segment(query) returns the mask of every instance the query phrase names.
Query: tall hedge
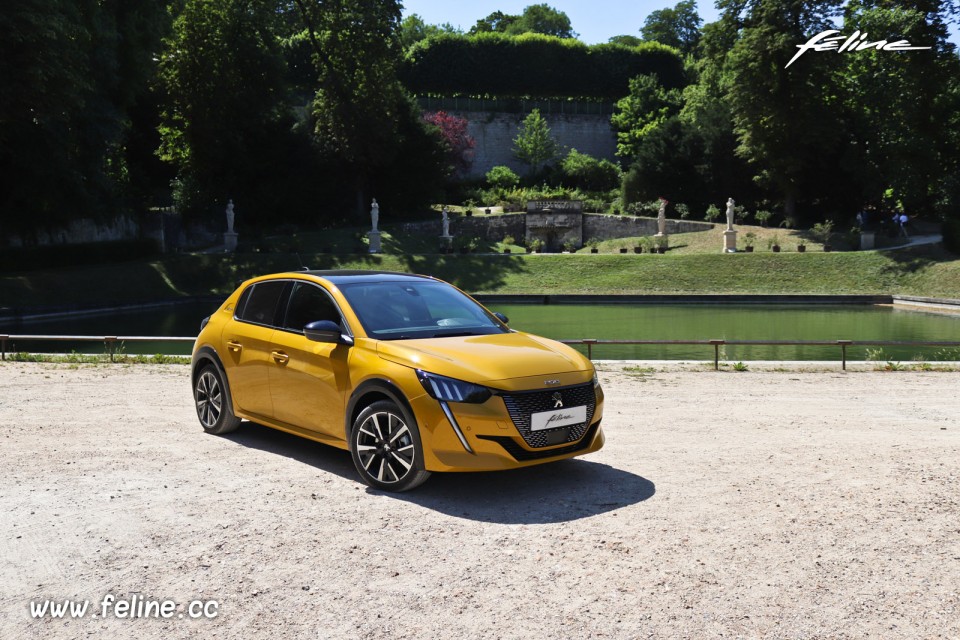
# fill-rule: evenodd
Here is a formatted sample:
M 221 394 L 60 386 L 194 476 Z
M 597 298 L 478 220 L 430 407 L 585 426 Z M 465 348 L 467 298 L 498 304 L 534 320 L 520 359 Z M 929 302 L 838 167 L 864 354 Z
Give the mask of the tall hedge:
M 681 88 L 686 82 L 682 60 L 676 50 L 657 43 L 645 43 L 636 47 L 614 44 L 586 45 L 580 41 L 529 33 L 518 36 L 509 36 L 498 33 L 485 33 L 472 36 L 442 34 L 420 42 L 409 50 L 400 71 L 401 80 L 412 93 L 419 95 L 464 96 L 503 98 L 572 98 L 589 100 L 614 101 L 628 94 L 628 79 L 641 74 L 655 74 L 666 88 Z

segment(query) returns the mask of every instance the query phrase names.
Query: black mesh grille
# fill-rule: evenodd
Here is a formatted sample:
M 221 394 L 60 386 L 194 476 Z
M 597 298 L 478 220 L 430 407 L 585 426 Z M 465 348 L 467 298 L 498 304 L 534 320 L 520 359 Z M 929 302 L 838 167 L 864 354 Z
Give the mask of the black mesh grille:
M 532 448 L 539 448 L 569 442 L 576 442 L 582 438 L 593 417 L 596 403 L 596 397 L 592 383 L 579 386 L 529 392 L 500 394 L 513 422 L 526 443 Z M 554 393 L 559 393 L 564 407 L 586 406 L 586 422 L 552 429 L 531 431 L 531 414 L 555 409 Z
M 599 422 L 589 429 L 582 441 L 576 443 L 565 447 L 554 449 L 539 451 L 529 451 L 521 447 L 513 438 L 502 436 L 478 436 L 478 438 L 493 441 L 499 444 L 513 457 L 518 461 L 527 461 L 569 454 L 587 448 L 590 444 L 599 426 Z

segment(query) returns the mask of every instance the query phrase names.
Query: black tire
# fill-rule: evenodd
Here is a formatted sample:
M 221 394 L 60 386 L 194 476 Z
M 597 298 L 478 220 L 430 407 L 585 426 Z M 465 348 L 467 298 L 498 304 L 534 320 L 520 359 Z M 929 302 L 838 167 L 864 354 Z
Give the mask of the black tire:
M 198 417 L 202 427 L 208 433 L 216 435 L 226 434 L 237 429 L 241 421 L 233 413 L 226 385 L 218 368 L 211 364 L 204 366 L 197 377 L 194 387 L 194 398 Z
M 370 486 L 384 491 L 399 492 L 412 489 L 423 483 L 431 474 L 424 469 L 423 451 L 417 426 L 412 416 L 392 401 L 382 400 L 373 403 L 360 412 L 352 427 L 349 444 L 355 466 L 363 481 Z

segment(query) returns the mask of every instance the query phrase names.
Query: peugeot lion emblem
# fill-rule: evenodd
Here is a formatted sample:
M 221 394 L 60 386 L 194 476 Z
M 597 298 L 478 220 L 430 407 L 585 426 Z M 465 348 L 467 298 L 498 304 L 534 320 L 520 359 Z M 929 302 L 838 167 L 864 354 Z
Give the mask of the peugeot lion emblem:
M 563 405 L 562 395 L 558 392 L 552 393 L 552 399 L 554 403 L 554 409 L 561 408 L 565 405 Z

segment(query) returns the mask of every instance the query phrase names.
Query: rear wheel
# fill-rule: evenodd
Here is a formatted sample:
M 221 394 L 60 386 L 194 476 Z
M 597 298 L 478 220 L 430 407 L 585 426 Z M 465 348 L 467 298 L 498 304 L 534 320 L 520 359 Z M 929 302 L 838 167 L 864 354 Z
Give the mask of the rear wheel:
M 201 425 L 206 432 L 217 435 L 228 433 L 236 430 L 240 423 L 240 419 L 235 417 L 227 397 L 226 386 L 218 369 L 213 365 L 207 365 L 200 371 L 194 390 L 196 409 Z
M 350 447 L 355 466 L 362 479 L 369 485 L 382 490 L 398 492 L 411 489 L 423 483 L 431 474 L 424 469 L 422 446 L 415 422 L 394 402 L 385 400 L 373 403 L 362 411 L 355 421 L 351 432 Z

